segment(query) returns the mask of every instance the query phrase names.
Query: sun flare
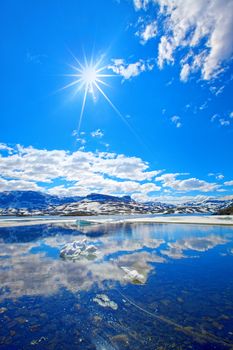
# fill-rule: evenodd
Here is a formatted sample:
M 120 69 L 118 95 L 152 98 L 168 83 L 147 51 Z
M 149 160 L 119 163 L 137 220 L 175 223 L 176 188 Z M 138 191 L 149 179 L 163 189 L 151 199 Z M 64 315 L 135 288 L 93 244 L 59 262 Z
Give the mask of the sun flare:
M 101 86 L 102 85 L 108 86 L 108 84 L 102 79 L 112 77 L 117 75 L 113 74 L 103 73 L 109 68 L 106 66 L 101 66 L 102 58 L 95 63 L 94 63 L 92 58 L 89 63 L 85 56 L 84 64 L 81 63 L 76 57 L 72 55 L 75 60 L 76 65 L 70 65 L 74 72 L 71 74 L 65 74 L 65 76 L 73 77 L 73 81 L 68 84 L 61 89 L 62 90 L 72 87 L 76 87 L 75 94 L 81 90 L 85 91 L 84 92 L 83 99 L 77 131 L 79 133 L 83 116 L 85 106 L 87 98 L 87 94 L 90 93 L 94 101 L 96 100 L 96 92 L 98 91 L 108 102 L 116 112 L 120 115 L 121 114 L 103 90 Z
M 93 100 L 96 101 L 96 93 L 100 93 L 117 114 L 138 140 L 142 145 L 143 143 L 141 139 L 136 132 L 116 106 L 114 104 L 103 89 L 103 86 L 110 86 L 105 82 L 105 78 L 116 77 L 119 75 L 113 74 L 108 74 L 109 67 L 105 65 L 102 65 L 103 55 L 99 60 L 94 63 L 92 57 L 89 62 L 84 55 L 84 64 L 82 63 L 71 53 L 75 61 L 76 65 L 68 65 L 73 69 L 73 73 L 64 75 L 73 78 L 71 82 L 60 89 L 63 90 L 71 87 L 75 88 L 75 94 L 83 90 L 83 97 L 80 115 L 77 130 L 77 135 L 79 134 L 82 122 L 83 116 L 88 94 L 90 94 Z
M 95 83 L 97 78 L 97 74 L 98 74 L 95 69 L 94 67 L 88 67 L 84 69 L 81 75 L 82 80 L 87 84 L 91 85 Z

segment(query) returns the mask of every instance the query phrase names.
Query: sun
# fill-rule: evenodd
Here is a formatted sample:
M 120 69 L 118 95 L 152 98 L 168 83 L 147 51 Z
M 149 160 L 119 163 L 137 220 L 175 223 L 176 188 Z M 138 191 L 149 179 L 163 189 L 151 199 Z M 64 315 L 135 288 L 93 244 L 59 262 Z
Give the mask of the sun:
M 102 60 L 103 58 L 94 63 L 92 58 L 88 63 L 86 56 L 84 60 L 85 63 L 81 63 L 75 56 L 73 56 L 77 65 L 68 65 L 73 69 L 73 73 L 64 75 L 74 78 L 72 82 L 62 88 L 62 90 L 73 86 L 77 86 L 76 91 L 77 92 L 83 89 L 84 91 L 84 99 L 89 91 L 94 97 L 94 91 L 97 90 L 103 94 L 103 91 L 100 85 L 108 86 L 108 84 L 102 79 L 117 76 L 116 74 L 112 74 L 104 73 L 104 71 L 108 70 L 108 66 L 101 66 Z
M 94 67 L 88 67 L 84 69 L 81 75 L 81 77 L 85 84 L 93 85 L 96 82 L 97 78 L 97 74 L 98 74 Z
M 81 70 L 80 68 L 79 74 L 78 74 L 73 75 L 78 78 L 78 82 L 80 86 L 85 88 L 85 90 L 86 90 L 92 94 L 94 100 L 95 96 L 94 92 L 95 88 L 99 90 L 100 92 L 100 87 L 98 84 L 108 85 L 103 81 L 102 77 L 109 77 L 113 75 L 111 74 L 101 74 L 101 73 L 105 68 L 106 67 L 97 68 L 97 65 L 93 65 L 92 61 L 89 65 L 87 62 L 85 66 L 84 66 L 80 64 Z
M 72 55 L 75 60 L 76 65 L 68 65 L 73 69 L 73 73 L 64 75 L 70 77 L 74 79 L 68 84 L 61 89 L 62 90 L 72 87 L 76 87 L 75 93 L 79 92 L 80 90 L 84 91 L 82 104 L 77 132 L 79 133 L 83 116 L 85 106 L 87 98 L 87 94 L 90 93 L 94 101 L 96 100 L 96 91 L 100 92 L 119 115 L 120 113 L 116 107 L 115 107 L 101 87 L 101 85 L 110 86 L 103 80 L 106 78 L 117 76 L 116 74 L 109 74 L 103 72 L 108 70 L 108 66 L 101 66 L 103 58 L 102 56 L 98 61 L 94 63 L 92 59 L 88 62 L 85 56 L 84 59 L 84 63 L 82 63 L 73 55 Z
M 104 91 L 103 86 L 110 87 L 105 81 L 106 78 L 115 77 L 120 77 L 116 74 L 108 74 L 109 69 L 109 65 L 103 65 L 103 60 L 104 56 L 102 56 L 95 63 L 92 57 L 89 62 L 84 54 L 84 63 L 82 63 L 71 53 L 75 61 L 75 65 L 69 65 L 72 69 L 74 73 L 64 75 L 72 78 L 72 81 L 68 84 L 59 90 L 63 90 L 71 87 L 75 88 L 75 94 L 83 90 L 83 97 L 80 115 L 77 130 L 77 135 L 79 134 L 83 117 L 85 107 L 87 99 L 88 94 L 90 94 L 93 100 L 96 101 L 96 92 L 99 92 L 113 109 L 130 130 L 136 137 L 142 143 L 140 138 L 132 127 L 126 119 Z

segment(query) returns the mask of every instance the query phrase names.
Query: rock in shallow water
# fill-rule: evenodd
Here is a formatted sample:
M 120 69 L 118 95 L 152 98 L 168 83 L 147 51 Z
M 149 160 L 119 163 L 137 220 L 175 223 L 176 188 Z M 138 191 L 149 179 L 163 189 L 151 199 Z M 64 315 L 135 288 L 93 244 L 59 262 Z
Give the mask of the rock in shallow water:
M 86 239 L 85 239 L 81 241 L 75 241 L 71 243 L 66 244 L 61 250 L 60 252 L 60 256 L 65 259 L 75 260 L 80 258 L 82 257 L 86 257 L 87 259 L 91 259 L 96 258 L 97 254 L 97 249 L 94 245 L 88 244 Z
M 124 266 L 121 266 L 121 269 L 126 273 L 124 277 L 124 279 L 133 282 L 131 283 L 140 284 L 144 284 L 145 282 L 145 276 L 141 274 L 136 270 L 135 269 L 131 270 L 128 268 Z
M 33 345 L 37 345 L 41 343 L 41 342 L 45 342 L 48 338 L 43 336 L 41 338 L 32 340 L 30 344 Z
M 0 310 L 0 314 L 5 313 L 7 310 L 7 308 L 3 307 L 1 307 Z
M 101 306 L 104 307 L 108 307 L 114 309 L 112 310 L 116 310 L 118 309 L 118 305 L 113 301 L 111 301 L 107 295 L 103 294 L 97 294 L 95 298 L 93 298 L 93 301 L 97 303 Z

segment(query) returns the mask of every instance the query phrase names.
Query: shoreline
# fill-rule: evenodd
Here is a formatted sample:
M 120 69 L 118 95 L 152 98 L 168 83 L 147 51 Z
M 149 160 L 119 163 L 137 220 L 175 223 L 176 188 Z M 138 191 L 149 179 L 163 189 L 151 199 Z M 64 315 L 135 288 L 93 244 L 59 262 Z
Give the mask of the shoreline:
M 47 219 L 43 217 L 41 218 L 34 218 L 26 217 L 22 219 L 16 218 L 8 219 L 10 218 L 4 219 L 0 218 L 0 227 L 7 227 L 30 226 L 35 225 L 58 224 L 62 223 L 75 224 L 80 221 L 92 224 L 103 224 L 138 223 L 146 224 L 150 223 L 155 224 L 186 224 L 209 225 L 233 226 L 233 215 L 215 216 L 214 215 L 208 216 L 193 216 L 189 215 L 187 216 L 168 216 L 142 217 L 122 217 L 117 219 L 112 216 L 101 218 L 101 216 L 96 218 L 88 217 L 63 218 Z M 78 223 L 76 227 L 79 227 Z

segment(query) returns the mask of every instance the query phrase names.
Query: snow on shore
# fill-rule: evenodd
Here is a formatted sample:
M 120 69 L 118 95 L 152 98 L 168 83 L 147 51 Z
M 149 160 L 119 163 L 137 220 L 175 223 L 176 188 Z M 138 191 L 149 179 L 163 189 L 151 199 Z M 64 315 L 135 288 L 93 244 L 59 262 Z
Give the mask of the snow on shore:
M 70 218 L 59 217 L 53 218 L 47 218 L 43 217 L 39 218 L 0 218 L 0 227 L 7 227 L 26 226 L 48 224 L 59 224 L 57 223 L 77 224 L 77 228 L 78 227 L 83 224 L 87 225 L 91 224 L 124 223 L 159 223 L 170 224 L 168 223 L 176 224 L 190 224 L 213 225 L 233 225 L 233 216 L 213 216 L 215 215 L 207 216 L 161 216 L 128 216 L 112 216 L 81 218 L 74 217 Z

